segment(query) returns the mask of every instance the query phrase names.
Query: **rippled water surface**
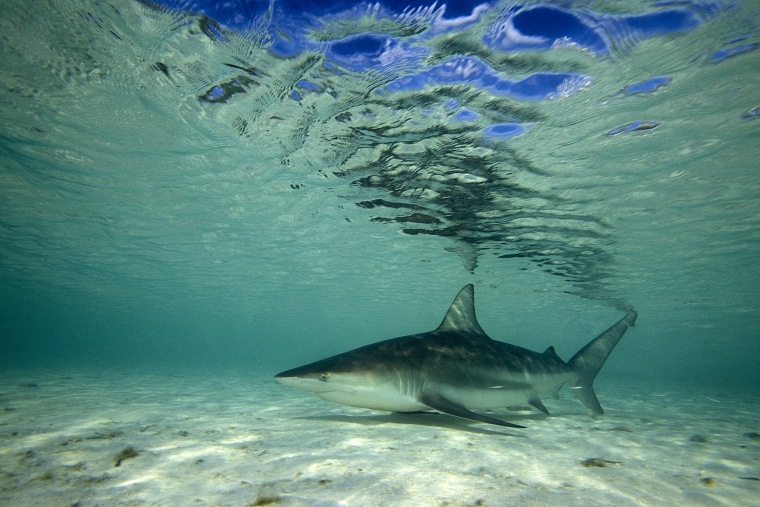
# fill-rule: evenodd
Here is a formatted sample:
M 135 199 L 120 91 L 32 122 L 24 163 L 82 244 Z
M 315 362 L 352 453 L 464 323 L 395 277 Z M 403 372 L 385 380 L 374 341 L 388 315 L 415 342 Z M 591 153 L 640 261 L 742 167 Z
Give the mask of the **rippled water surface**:
M 278 369 L 381 339 L 434 328 L 461 285 L 475 282 L 481 323 L 492 337 L 540 350 L 553 343 L 564 359 L 632 306 L 640 312 L 638 326 L 616 351 L 605 371 L 637 380 L 758 385 L 760 277 L 760 178 L 758 8 L 753 2 L 606 2 L 413 4 L 342 4 L 155 2 L 5 1 L 0 21 L 2 56 L 0 146 L 0 352 L 5 367 L 43 364 L 160 365 Z

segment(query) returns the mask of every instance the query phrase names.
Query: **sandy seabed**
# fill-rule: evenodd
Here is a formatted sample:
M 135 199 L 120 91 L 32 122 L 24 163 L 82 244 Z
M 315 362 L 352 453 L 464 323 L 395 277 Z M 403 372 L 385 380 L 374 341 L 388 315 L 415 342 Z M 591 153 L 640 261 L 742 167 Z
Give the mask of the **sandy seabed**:
M 560 400 L 545 400 L 551 418 L 530 409 L 492 414 L 528 428 L 510 429 L 434 414 L 390 414 L 346 407 L 276 384 L 269 375 L 165 375 L 153 373 L 108 374 L 46 372 L 0 372 L 0 506 L 132 506 L 372 505 L 447 506 L 512 505 L 760 505 L 760 395 L 738 392 L 701 392 L 598 382 L 597 391 L 607 414 L 594 419 L 567 389 Z

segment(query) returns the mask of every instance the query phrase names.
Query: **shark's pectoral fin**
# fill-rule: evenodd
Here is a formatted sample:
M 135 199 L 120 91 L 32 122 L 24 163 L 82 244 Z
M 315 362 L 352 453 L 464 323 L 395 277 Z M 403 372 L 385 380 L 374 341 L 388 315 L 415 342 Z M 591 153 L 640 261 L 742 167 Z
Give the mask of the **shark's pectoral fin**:
M 452 401 L 437 393 L 423 393 L 419 400 L 419 402 L 437 411 L 458 417 L 491 424 L 516 428 L 525 428 L 525 427 L 472 412 L 463 406 Z
M 529 404 L 536 408 L 547 415 L 550 415 L 549 411 L 538 397 L 534 397 L 529 400 Z

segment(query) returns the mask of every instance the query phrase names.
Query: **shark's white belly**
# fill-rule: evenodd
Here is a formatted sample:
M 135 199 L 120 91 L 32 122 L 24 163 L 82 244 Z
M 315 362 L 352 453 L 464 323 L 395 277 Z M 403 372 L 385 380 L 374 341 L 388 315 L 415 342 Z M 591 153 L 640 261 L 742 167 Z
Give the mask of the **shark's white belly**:
M 421 382 L 389 382 L 362 386 L 358 385 L 330 391 L 315 392 L 317 395 L 326 400 L 350 406 L 386 411 L 403 412 L 430 410 L 430 408 L 419 401 L 423 390 L 440 394 L 446 398 L 469 409 L 494 409 L 526 404 L 533 398 L 546 394 L 554 394 L 568 380 L 559 374 L 530 379 L 521 379 L 526 385 L 526 389 L 508 388 L 497 384 L 487 388 L 477 388 L 445 384 L 425 384 Z
M 470 389 L 448 388 L 440 391 L 446 398 L 469 409 L 494 409 L 526 404 L 536 394 L 527 390 L 508 390 L 486 389 Z
M 429 408 L 419 403 L 416 396 L 403 393 L 393 389 L 373 389 L 371 390 L 341 391 L 318 392 L 317 395 L 326 400 L 335 402 L 350 406 L 379 410 L 397 412 L 407 412 L 414 411 L 429 410 Z
M 559 389 L 568 379 L 566 375 L 543 375 L 535 378 L 520 379 L 527 387 L 523 389 L 517 389 L 503 386 L 498 384 L 485 388 L 471 388 L 464 386 L 443 385 L 437 388 L 444 397 L 469 409 L 495 409 L 527 404 L 531 399 L 545 395 L 550 395 L 554 396 Z

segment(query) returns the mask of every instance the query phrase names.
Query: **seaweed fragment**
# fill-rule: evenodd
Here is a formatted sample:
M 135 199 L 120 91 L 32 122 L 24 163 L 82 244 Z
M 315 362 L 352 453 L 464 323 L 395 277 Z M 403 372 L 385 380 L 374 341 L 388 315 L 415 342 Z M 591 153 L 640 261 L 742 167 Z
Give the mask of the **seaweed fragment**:
M 115 460 L 114 467 L 120 467 L 123 461 L 129 459 L 136 457 L 138 453 L 134 448 L 130 446 L 125 448 L 116 455 Z
M 585 467 L 607 467 L 613 465 L 622 464 L 618 461 L 612 461 L 599 458 L 590 458 L 580 462 L 581 465 Z
M 253 503 L 250 505 L 255 506 L 261 506 L 272 505 L 280 503 L 282 500 L 281 496 L 267 494 L 257 496 Z

